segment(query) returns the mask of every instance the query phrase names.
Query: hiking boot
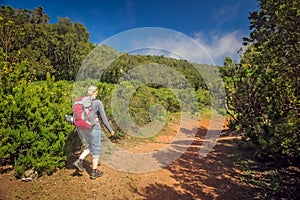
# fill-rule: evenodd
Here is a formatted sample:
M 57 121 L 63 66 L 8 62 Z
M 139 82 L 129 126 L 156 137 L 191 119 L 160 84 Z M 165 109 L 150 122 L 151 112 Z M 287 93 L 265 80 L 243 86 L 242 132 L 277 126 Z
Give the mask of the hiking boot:
M 84 170 L 82 162 L 78 161 L 80 160 L 78 159 L 72 164 L 81 172 L 85 171 Z
M 94 179 L 93 180 L 97 178 L 102 176 L 103 174 L 103 172 L 98 170 L 97 171 L 93 172 L 95 171 L 91 172 L 90 177 L 90 179 Z

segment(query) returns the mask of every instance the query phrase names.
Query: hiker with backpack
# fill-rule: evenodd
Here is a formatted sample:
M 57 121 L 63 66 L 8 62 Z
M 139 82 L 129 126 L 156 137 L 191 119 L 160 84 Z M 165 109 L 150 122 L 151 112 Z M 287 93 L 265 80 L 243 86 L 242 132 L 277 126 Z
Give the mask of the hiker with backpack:
M 101 129 L 100 124 L 98 119 L 98 115 L 99 115 L 103 123 L 110 133 L 114 136 L 114 132 L 111 127 L 107 119 L 102 102 L 96 99 L 98 93 L 98 89 L 94 86 L 90 86 L 88 89 L 87 96 L 81 97 L 75 100 L 73 108 L 73 116 L 74 124 L 79 134 L 83 137 L 87 144 L 86 149 L 82 152 L 77 160 L 73 164 L 79 171 L 83 172 L 84 170 L 83 165 L 83 161 L 87 155 L 92 154 L 92 171 L 90 175 L 90 179 L 95 179 L 102 176 L 103 172 L 98 169 L 99 158 L 100 154 L 101 140 Z

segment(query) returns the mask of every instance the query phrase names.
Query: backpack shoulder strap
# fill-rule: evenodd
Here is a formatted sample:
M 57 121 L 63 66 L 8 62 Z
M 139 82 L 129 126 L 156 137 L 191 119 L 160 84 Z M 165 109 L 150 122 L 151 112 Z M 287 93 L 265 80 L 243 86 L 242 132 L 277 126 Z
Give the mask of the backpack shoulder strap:
M 82 97 L 81 97 L 75 100 L 74 105 L 79 104 L 81 104 L 85 107 L 87 107 L 91 105 L 91 98 L 88 96 L 84 96 Z

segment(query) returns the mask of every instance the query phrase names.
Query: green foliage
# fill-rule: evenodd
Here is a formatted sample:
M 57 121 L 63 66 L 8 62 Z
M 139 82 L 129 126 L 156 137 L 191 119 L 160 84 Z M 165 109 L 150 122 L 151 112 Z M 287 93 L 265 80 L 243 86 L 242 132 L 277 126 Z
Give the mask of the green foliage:
M 250 186 L 251 185 L 254 189 L 250 191 L 252 199 L 265 199 L 263 200 L 272 199 L 299 199 L 299 193 L 297 190 L 300 181 L 299 172 L 297 168 L 292 166 L 276 167 L 271 163 L 265 162 L 259 162 L 255 159 L 254 154 L 256 146 L 246 141 L 241 140 L 237 142 L 238 151 L 235 151 L 235 166 L 243 172 L 244 176 L 239 177 L 240 181 Z
M 228 104 L 231 110 L 235 111 L 234 122 L 235 126 L 246 132 L 245 137 L 257 145 L 257 149 L 256 153 L 259 158 L 276 162 L 285 163 L 296 163 L 299 158 L 299 152 L 300 148 L 299 144 L 300 118 L 299 107 L 300 103 L 299 92 L 300 79 L 299 78 L 299 54 L 300 50 L 299 41 L 300 36 L 299 21 L 300 6 L 298 1 L 288 0 L 272 1 L 260 0 L 260 10 L 255 12 L 250 13 L 251 27 L 252 31 L 249 38 L 245 40 L 249 45 L 247 50 L 242 57 L 240 64 L 235 63 L 228 58 L 225 62 L 225 67 L 223 71 L 224 80 L 227 82 L 228 100 Z
M 48 38 L 51 49 L 46 52 L 46 55 L 48 55 L 55 70 L 55 75 L 58 79 L 71 80 L 75 80 L 76 75 L 83 61 L 87 55 L 92 49 L 95 46 L 88 42 L 89 38 L 89 34 L 86 29 L 82 24 L 77 23 L 73 23 L 67 18 L 59 18 L 58 24 L 51 25 L 49 34 Z
M 31 168 L 35 168 L 40 173 L 44 172 L 51 173 L 58 167 L 63 167 L 65 159 L 64 150 L 67 137 L 72 127 L 65 122 L 64 117 L 65 113 L 69 112 L 70 108 L 70 97 L 71 85 L 66 82 L 56 82 L 48 76 L 46 81 L 31 83 L 22 83 L 14 88 L 12 93 L 5 96 L 1 96 L 0 109 L 0 127 L 0 158 L 2 162 L 13 163 L 15 167 L 17 176 L 22 175 L 25 170 Z
M 29 62 L 25 61 L 15 64 L 11 64 L 8 62 L 3 61 L 1 62 L 0 60 L 0 82 L 1 92 L 2 94 L 11 93 L 15 87 L 22 83 L 31 82 L 35 80 L 35 76 L 29 72 L 28 67 L 28 63 Z
M 139 67 L 137 66 L 142 66 L 150 70 L 152 73 L 156 73 L 156 70 L 151 70 L 152 66 L 156 67 L 158 65 L 165 66 L 181 74 L 195 90 L 208 88 L 207 87 L 199 73 L 192 64 L 185 60 L 177 60 L 172 58 L 168 58 L 163 56 L 154 56 L 146 55 L 148 56 L 138 55 L 132 55 L 125 53 L 115 59 L 111 64 L 106 70 L 101 78 L 101 81 L 111 83 L 117 83 L 122 76 L 127 73 L 134 68 Z M 164 82 L 171 86 L 173 82 L 178 84 L 179 80 L 174 80 L 174 78 L 179 78 L 179 76 L 170 76 L 169 77 L 167 73 Z M 144 74 L 145 77 L 139 77 L 146 80 L 147 74 Z M 201 65 L 204 67 L 213 67 L 206 65 Z M 142 71 L 139 75 L 143 74 Z
M 173 89 L 162 87 L 158 88 L 154 88 L 150 85 L 142 84 L 138 81 L 123 81 L 117 85 L 113 84 L 101 83 L 98 84 L 99 92 L 99 98 L 103 101 L 107 114 L 110 119 L 115 119 L 112 122 L 115 130 L 120 132 L 125 131 L 120 128 L 125 127 L 129 130 L 134 129 L 138 126 L 144 126 L 156 120 L 160 121 L 164 121 L 169 114 L 179 112 L 192 112 L 192 114 L 198 113 L 200 108 L 198 103 L 193 101 L 193 96 L 196 99 L 201 96 L 201 98 L 205 99 L 201 93 L 197 96 L 193 90 L 187 90 Z M 117 120 L 118 124 L 114 121 Z
M 128 110 L 129 117 L 119 119 L 119 123 L 130 126 L 134 121 L 134 126 L 145 126 L 155 121 L 164 122 L 170 113 L 187 112 L 198 113 L 200 107 L 206 107 L 211 105 L 211 94 L 207 90 L 207 86 L 197 69 L 194 65 L 185 60 L 178 60 L 161 56 L 148 56 L 123 54 L 105 45 L 99 47 L 89 42 L 89 34 L 83 24 L 73 23 L 69 18 L 59 18 L 57 24 L 49 24 L 49 16 L 44 13 L 41 7 L 32 10 L 18 9 L 2 6 L 0 10 L 0 164 L 13 164 L 18 178 L 26 169 L 34 168 L 41 174 L 54 172 L 56 168 L 64 167 L 76 136 L 72 130 L 73 126 L 65 122 L 64 115 L 70 113 L 72 102 L 75 98 L 86 94 L 88 86 L 95 85 L 99 88 L 98 98 L 103 101 L 108 118 L 112 121 L 113 126 L 118 138 L 123 138 L 124 132 L 113 119 Z M 212 89 L 213 94 L 218 94 L 218 82 L 209 85 Z M 207 65 L 201 65 L 201 69 L 208 73 L 213 66 Z M 116 101 L 112 108 L 112 101 L 116 97 L 120 100 L 128 100 L 128 106 L 121 101 Z M 127 74 L 131 74 L 125 80 L 119 81 Z M 161 71 L 165 67 L 171 71 Z M 145 68 L 136 68 L 141 65 Z M 135 69 L 134 73 L 128 73 Z M 73 83 L 69 81 L 77 80 Z
M 198 102 L 199 109 L 206 108 L 204 107 L 209 107 L 211 104 L 211 98 L 209 92 L 209 91 L 201 89 L 200 89 L 196 91 L 196 94 Z
M 42 7 L 35 8 L 34 10 L 18 9 L 14 10 L 14 8 L 2 6 L 0 9 L 0 44 L 5 54 L 5 61 L 6 61 L 12 64 L 26 60 L 28 64 L 27 68 L 30 73 L 35 75 L 38 80 L 45 80 L 47 72 L 55 75 L 58 80 L 74 80 L 77 72 L 87 54 L 93 49 L 94 45 L 89 42 L 89 34 L 84 26 L 79 23 L 73 23 L 67 18 L 59 18 L 58 24 L 49 24 L 50 17 L 44 13 Z

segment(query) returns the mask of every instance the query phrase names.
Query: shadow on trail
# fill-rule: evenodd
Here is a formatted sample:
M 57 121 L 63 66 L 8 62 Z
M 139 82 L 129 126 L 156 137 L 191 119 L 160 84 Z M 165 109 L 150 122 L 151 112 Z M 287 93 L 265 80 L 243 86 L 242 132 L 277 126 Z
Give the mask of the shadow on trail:
M 66 138 L 66 143 L 64 149 L 64 153 L 66 157 L 66 161 L 65 165 L 67 169 L 75 168 L 73 167 L 73 163 L 78 157 L 79 152 L 80 154 L 82 143 L 78 134 L 75 128 L 73 131 L 69 133 L 67 139 Z
M 234 139 L 227 137 L 222 134 L 218 141 L 211 152 L 206 157 L 202 158 L 199 157 L 199 151 L 204 140 L 207 129 L 203 127 L 200 127 L 194 140 L 184 154 L 173 163 L 166 168 L 168 170 L 172 173 L 172 177 L 177 183 L 171 186 L 159 183 L 151 184 L 144 188 L 140 194 L 148 200 L 157 200 L 162 199 L 166 200 L 170 199 L 175 200 L 182 200 L 201 199 L 205 200 L 218 199 L 251 199 L 248 193 L 249 189 L 244 185 L 240 185 L 237 179 L 240 175 L 234 171 L 233 164 L 234 143 Z M 168 152 L 170 155 L 175 152 Z M 158 161 L 162 159 L 156 158 Z
M 69 175 L 71 176 L 82 176 L 82 172 L 79 172 L 75 167 L 73 164 L 79 156 L 83 149 L 83 145 L 78 133 L 77 132 L 75 128 L 68 136 L 64 150 L 65 156 L 66 156 L 66 160 L 65 165 L 66 169 L 74 169 L 74 172 Z M 91 165 L 91 159 L 87 159 L 83 161 L 83 166 L 86 171 L 86 172 L 90 174 L 92 170 Z

